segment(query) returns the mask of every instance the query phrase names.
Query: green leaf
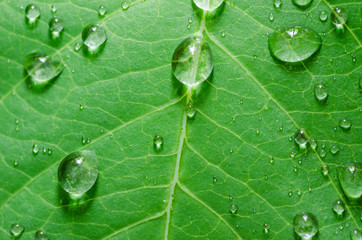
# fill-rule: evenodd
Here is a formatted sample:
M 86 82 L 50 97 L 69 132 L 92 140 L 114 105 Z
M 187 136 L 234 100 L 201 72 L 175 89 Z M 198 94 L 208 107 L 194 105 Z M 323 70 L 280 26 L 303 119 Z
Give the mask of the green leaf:
M 361 205 L 353 206 L 348 202 L 338 182 L 336 169 L 346 163 L 360 160 L 362 153 L 361 99 L 358 81 L 361 76 L 361 1 L 352 0 L 314 0 L 309 8 L 302 10 L 293 5 L 292 1 L 283 0 L 281 9 L 274 9 L 271 0 L 224 2 L 216 12 L 204 17 L 192 1 L 160 0 L 130 0 L 128 10 L 123 10 L 119 1 L 56 1 L 56 14 L 51 13 L 51 3 L 45 0 L 36 2 L 41 11 L 41 17 L 34 28 L 29 28 L 24 19 L 24 9 L 29 1 L 2 1 L 0 10 L 0 210 L 0 239 L 10 239 L 10 226 L 17 222 L 26 227 L 21 239 L 32 239 L 36 231 L 43 229 L 54 239 L 293 239 L 293 218 L 298 212 L 307 211 L 313 213 L 319 221 L 318 239 L 348 239 L 351 231 L 361 227 Z M 196 110 L 195 119 L 188 120 L 185 114 L 186 98 L 182 86 L 172 77 L 171 60 L 174 51 L 181 41 L 201 30 L 213 53 L 215 71 L 193 99 Z M 268 49 L 268 37 L 275 29 L 300 26 L 313 30 L 322 37 L 322 46 L 315 58 L 298 66 L 286 66 L 273 59 Z M 95 151 L 98 157 L 99 178 L 81 205 L 74 204 L 60 187 L 57 178 L 58 165 L 67 154 L 85 149 Z M 43 90 L 28 88 L 29 80 L 25 74 L 23 65 L 25 56 L 33 52 L 42 52 L 56 59 L 61 59 L 66 66 L 62 74 Z M 76 53 L 74 46 L 80 42 L 83 28 L 90 23 L 100 24 L 106 29 L 108 38 L 104 48 L 98 56 L 88 56 L 82 49 Z M 331 12 L 334 7 L 343 7 L 348 11 L 349 17 L 344 33 L 337 33 L 330 21 L 322 22 L 318 18 L 321 11 Z M 289 138 L 300 128 L 305 128 L 318 143 L 318 150 L 309 149 L 305 155 Z M 63 19 L 65 30 L 59 42 L 49 37 L 48 22 L 54 15 Z M 314 86 L 317 82 L 328 86 L 329 96 L 327 102 L 321 105 L 314 97 Z M 346 204 L 345 215 L 340 219 L 333 214 L 332 203 L 341 198 Z M 163 150 L 157 153 L 153 147 L 154 135 L 163 135 Z M 337 125 L 342 118 L 352 120 L 352 129 L 344 130 Z M 102 3 L 108 9 L 104 18 L 98 16 L 97 9 Z M 329 164 L 329 176 L 323 176 L 320 169 L 325 164 Z M 335 156 L 328 151 L 333 144 L 341 148 Z M 327 154 L 323 159 L 318 154 L 324 143 Z M 41 150 L 34 156 L 31 148 L 36 143 Z M 235 214 L 229 213 L 232 203 L 239 208 Z M 270 226 L 269 234 L 263 231 L 264 223 Z M 43 147 L 51 148 L 51 154 L 43 153 Z M 90 143 L 82 144 L 82 137 L 90 139 Z M 187 27 L 190 16 L 193 20 L 190 28 Z M 271 12 L 275 20 L 268 20 Z M 291 152 L 297 155 L 291 159 Z

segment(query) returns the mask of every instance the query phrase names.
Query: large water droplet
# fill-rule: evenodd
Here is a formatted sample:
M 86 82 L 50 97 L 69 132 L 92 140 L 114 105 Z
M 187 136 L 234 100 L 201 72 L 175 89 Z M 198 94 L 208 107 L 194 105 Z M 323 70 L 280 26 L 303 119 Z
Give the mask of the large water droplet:
M 322 102 L 327 100 L 328 96 L 328 89 L 324 84 L 318 83 L 320 84 L 316 84 L 314 88 L 315 97 L 320 101 Z
M 328 15 L 327 12 L 323 11 L 321 11 L 319 17 L 320 21 L 324 22 L 328 19 Z
M 102 44 L 104 44 L 107 39 L 107 37 L 105 29 L 97 24 L 89 24 L 91 25 L 87 25 L 83 30 L 82 35 L 83 44 L 87 46 L 89 51 L 91 52 L 95 52 Z
M 343 25 L 347 22 L 348 18 L 348 14 L 346 10 L 342 7 L 338 7 L 338 8 L 333 9 L 331 13 L 331 20 L 332 24 L 336 26 L 337 29 L 343 29 Z
M 351 232 L 350 238 L 351 236 L 351 240 L 362 240 L 362 235 L 360 231 L 361 230 L 355 229 Z
M 55 17 L 51 19 L 49 23 L 49 30 L 51 33 L 53 38 L 58 38 L 63 30 L 64 28 L 64 24 L 62 20 L 63 19 L 57 18 L 59 17 Z
M 306 149 L 308 143 L 310 138 L 310 136 L 306 129 L 302 128 L 301 128 L 297 130 L 294 135 L 294 139 L 295 141 L 301 149 Z
M 232 204 L 230 207 L 230 209 L 229 209 L 231 214 L 236 214 L 238 210 L 238 207 L 236 205 Z
M 193 0 L 193 1 L 196 5 L 197 6 L 202 9 L 206 11 L 213 11 L 219 7 L 223 2 L 223 0 Z
M 334 202 L 332 207 L 334 212 L 338 215 L 340 216 L 343 215 L 343 214 L 345 211 L 344 203 L 340 200 L 338 200 Z
M 309 7 L 309 6 L 312 2 L 314 0 L 292 0 L 293 4 L 300 8 L 304 8 L 302 9 Z
M 99 16 L 103 17 L 106 13 L 107 11 L 106 6 L 105 8 L 102 4 L 100 7 L 99 5 L 98 12 Z
M 82 150 L 84 151 L 75 152 L 70 154 L 63 159 L 59 166 L 58 171 L 58 178 L 60 185 L 66 192 L 70 193 L 70 196 L 75 199 L 80 197 L 92 187 L 95 183 L 97 179 L 98 172 L 97 167 L 97 157 L 94 151 Z
M 40 10 L 38 6 L 31 4 L 29 4 L 25 9 L 25 13 L 27 21 L 31 24 L 35 23 L 36 19 L 38 19 L 40 16 Z
M 339 182 L 343 191 L 348 198 L 352 201 L 354 201 L 360 199 L 362 195 L 362 184 L 361 186 L 362 178 L 361 170 L 362 168 L 362 164 L 360 163 L 348 163 L 344 165 L 339 167 L 338 168 L 338 174 Z
M 275 9 L 280 9 L 282 5 L 282 4 L 281 0 L 274 0 L 273 3 Z
M 351 128 L 352 124 L 353 123 L 349 120 L 347 119 L 343 119 L 339 122 L 339 126 L 344 130 L 349 130 Z
M 187 117 L 190 119 L 193 119 L 196 113 L 196 111 L 194 105 L 193 106 L 192 102 L 190 102 L 186 105 L 186 109 L 185 109 Z
M 50 82 L 50 80 L 54 79 L 56 77 L 63 71 L 64 67 L 64 66 L 61 62 L 53 61 L 48 55 L 41 53 L 33 53 L 26 56 L 25 59 L 24 63 L 24 67 L 28 74 L 31 78 L 32 84 L 35 86 L 43 86 Z
M 180 43 L 176 49 L 173 55 L 172 60 L 172 69 L 175 76 L 180 82 L 190 87 L 197 85 L 205 81 L 210 75 L 212 71 L 213 67 L 213 56 L 210 48 L 207 42 L 204 41 L 201 37 L 195 36 L 191 36 Z
M 275 31 L 268 40 L 270 53 L 277 59 L 283 62 L 290 63 L 298 63 L 308 59 L 314 54 L 318 51 L 321 46 L 321 39 L 319 35 L 312 30 L 307 29 L 299 27 L 291 27 L 291 28 L 280 30 Z
M 41 230 L 40 230 L 36 232 L 34 238 L 34 240 L 48 240 L 49 238 L 47 233 Z
M 295 233 L 303 239 L 311 239 L 318 231 L 318 222 L 316 218 L 312 213 L 306 212 L 301 212 L 294 217 L 293 226 L 294 224 L 294 229 Z
M 154 135 L 153 144 L 153 145 L 156 151 L 161 151 L 163 147 L 163 137 L 160 135 L 156 135 L 155 137 Z
M 11 229 L 10 231 L 12 236 L 17 237 L 18 237 L 23 233 L 24 229 L 25 229 L 23 225 L 19 224 L 12 224 Z

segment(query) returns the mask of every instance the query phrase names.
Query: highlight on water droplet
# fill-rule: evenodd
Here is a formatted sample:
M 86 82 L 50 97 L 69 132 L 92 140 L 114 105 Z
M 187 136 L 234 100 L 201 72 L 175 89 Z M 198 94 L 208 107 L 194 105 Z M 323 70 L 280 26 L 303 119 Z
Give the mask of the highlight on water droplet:
M 361 184 L 362 180 L 362 176 L 361 172 L 362 168 L 362 164 L 357 162 L 355 163 L 347 163 L 337 168 L 338 172 L 338 177 L 340 185 L 344 193 L 351 202 L 352 203 L 354 203 L 360 199 L 362 195 L 362 186 Z
M 88 49 L 88 51 L 92 54 L 98 52 L 101 46 L 105 43 L 107 39 L 107 35 L 105 29 L 101 26 L 97 24 L 89 24 L 83 29 L 82 34 L 82 39 L 84 44 Z
M 10 231 L 12 236 L 16 238 L 20 236 L 24 231 L 24 229 L 25 229 L 23 225 L 19 224 L 15 223 L 17 224 L 12 224 Z
M 328 19 L 328 15 L 326 11 L 321 11 L 319 15 L 319 17 L 320 21 L 324 22 Z
M 34 240 L 48 240 L 49 238 L 47 233 L 41 230 L 39 230 L 35 233 Z
M 342 7 L 336 7 L 338 8 L 334 8 L 331 13 L 331 23 L 336 26 L 337 30 L 342 30 L 343 32 L 344 27 L 344 23 L 345 25 L 348 19 L 348 14 L 346 10 Z
M 210 48 L 207 42 L 204 41 L 202 37 L 196 36 L 191 36 L 180 43 L 174 52 L 172 59 L 172 70 L 177 80 L 189 87 L 195 86 L 203 82 L 210 76 L 213 69 L 213 56 Z
M 320 48 L 322 44 L 321 38 L 317 33 L 312 30 L 296 26 L 285 29 L 281 29 L 276 31 L 270 36 L 268 40 L 269 46 L 269 50 L 272 56 L 278 60 L 287 63 L 295 64 L 310 59 Z
M 301 212 L 294 217 L 293 224 L 295 233 L 299 236 L 304 240 L 310 239 L 317 234 L 318 230 L 318 223 L 317 219 L 312 213 L 306 212 Z
M 302 128 L 301 128 L 297 130 L 294 135 L 294 140 L 298 145 L 300 149 L 306 149 L 309 142 L 310 136 L 306 129 Z
M 292 0 L 293 4 L 300 8 L 304 9 L 309 7 L 313 0 Z
M 349 130 L 351 128 L 352 124 L 352 122 L 350 120 L 346 119 L 342 119 L 341 121 L 340 119 L 339 126 L 344 130 Z
M 185 112 L 186 110 L 186 114 L 188 118 L 189 119 L 193 119 L 196 113 L 196 110 L 192 102 L 191 101 L 186 105 Z
M 49 30 L 53 39 L 56 39 L 60 37 L 60 35 L 64 29 L 64 24 L 62 20 L 63 19 L 57 18 L 59 17 L 55 17 L 51 19 L 49 23 Z
M 160 135 L 155 135 L 153 141 L 153 145 L 155 150 L 157 151 L 161 151 L 163 147 L 163 137 Z
M 39 7 L 33 4 L 29 4 L 25 9 L 25 15 L 28 23 L 33 25 L 40 16 L 40 11 Z
M 98 9 L 98 13 L 100 17 L 106 16 L 105 15 L 107 11 L 106 7 L 105 7 L 102 5 L 100 5 Z
M 314 88 L 314 93 L 316 98 L 321 102 L 325 102 L 327 100 L 328 96 L 328 89 L 324 84 L 320 83 L 318 84 L 316 84 Z
M 58 178 L 60 186 L 67 192 L 69 193 L 72 199 L 78 199 L 82 197 L 95 183 L 97 179 L 98 172 L 97 165 L 97 157 L 94 151 L 83 150 L 76 152 L 70 154 L 63 159 L 58 168 Z
M 336 200 L 333 204 L 332 206 L 333 210 L 337 215 L 337 216 L 341 216 L 343 215 L 345 211 L 345 207 L 343 202 L 340 200 Z
M 28 74 L 31 78 L 31 82 L 33 86 L 43 87 L 62 73 L 64 66 L 60 61 L 53 61 L 48 55 L 41 53 L 31 53 L 25 57 L 24 67 Z
M 223 2 L 223 0 L 193 0 L 193 1 L 197 7 L 206 11 L 213 11 L 217 9 Z
M 325 149 L 321 149 L 319 152 L 319 156 L 322 158 L 324 158 L 326 156 L 327 152 L 326 153 Z
M 229 210 L 231 214 L 236 214 L 238 210 L 238 207 L 235 205 L 233 204 L 231 205 Z

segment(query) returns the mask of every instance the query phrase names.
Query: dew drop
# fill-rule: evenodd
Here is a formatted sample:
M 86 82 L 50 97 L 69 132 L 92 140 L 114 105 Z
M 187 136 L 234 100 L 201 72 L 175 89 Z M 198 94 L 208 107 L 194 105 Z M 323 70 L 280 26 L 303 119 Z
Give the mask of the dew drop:
M 217 181 L 217 177 L 215 176 L 213 176 L 213 182 L 216 183 Z
M 188 23 L 191 24 L 193 21 L 192 17 L 189 17 L 188 19 Z
M 163 137 L 160 135 L 155 135 L 153 141 L 153 145 L 155 150 L 157 151 L 161 151 L 163 147 Z
M 34 144 L 32 148 L 32 151 L 35 156 L 39 151 L 39 148 L 37 144 Z
M 315 150 L 317 147 L 317 141 L 315 139 L 311 139 L 310 142 L 310 144 L 311 148 Z
M 206 11 L 213 11 L 219 7 L 223 2 L 223 0 L 193 0 L 196 6 Z
M 324 22 L 328 19 L 328 15 L 325 11 L 321 11 L 319 17 L 320 21 Z
M 84 109 L 84 107 L 81 103 L 79 108 L 81 109 L 79 110 L 82 110 Z
M 291 190 L 288 191 L 288 196 L 291 197 L 293 196 L 293 191 Z
M 24 67 L 28 74 L 31 78 L 31 81 L 34 86 L 43 86 L 50 82 L 51 80 L 60 75 L 64 68 L 64 65 L 60 62 L 53 61 L 48 55 L 41 53 L 31 53 L 25 57 Z
M 230 2 L 230 6 L 233 7 L 235 6 L 235 2 L 231 1 L 233 2 Z
M 124 3 L 123 1 L 121 5 L 122 9 L 123 10 L 128 10 L 129 6 L 128 2 L 124 1 Z
M 342 29 L 344 28 L 344 24 L 347 22 L 348 18 L 348 14 L 346 10 L 342 7 L 338 7 L 338 8 L 333 9 L 331 13 L 331 23 L 336 26 L 337 29 Z
M 232 200 L 233 198 L 232 194 L 229 194 L 229 200 Z
M 176 49 L 173 55 L 172 60 L 172 69 L 175 76 L 177 80 L 189 87 L 195 86 L 205 81 L 210 75 L 212 71 L 213 67 L 213 56 L 210 48 L 207 42 L 204 41 L 201 37 L 195 36 L 191 36 L 180 43 Z
M 48 240 L 49 238 L 47 233 L 41 230 L 40 230 L 36 232 L 34 238 L 34 240 Z
M 281 0 L 274 0 L 273 3 L 275 9 L 280 9 L 282 5 L 282 4 Z
M 18 163 L 18 160 L 15 159 L 13 163 L 14 167 L 17 167 Z
M 269 163 L 272 164 L 274 163 L 274 160 L 272 156 L 269 158 Z
M 324 176 L 327 176 L 329 172 L 329 166 L 328 165 L 324 165 L 321 167 L 321 171 Z
M 340 200 L 338 200 L 334 202 L 332 206 L 333 210 L 338 216 L 342 216 L 343 215 L 345 211 L 345 207 L 343 202 Z
M 322 158 L 324 158 L 325 157 L 327 153 L 325 149 L 321 149 L 319 152 L 319 156 Z
M 23 225 L 19 224 L 12 224 L 11 229 L 10 231 L 12 236 L 17 237 L 18 237 L 23 233 L 25 228 L 24 227 Z
M 339 126 L 344 130 L 349 130 L 351 128 L 352 124 L 353 123 L 349 120 L 347 119 L 343 119 L 339 122 Z
M 298 214 L 294 217 L 294 219 L 293 224 L 295 233 L 303 239 L 310 239 L 317 234 L 318 230 L 318 223 L 316 218 L 312 213 L 306 212 L 302 212 Z
M 269 234 L 270 228 L 269 224 L 263 224 L 263 232 L 267 234 L 268 232 Z
M 96 52 L 101 45 L 104 44 L 107 39 L 107 37 L 105 29 L 97 24 L 90 24 L 85 27 L 82 32 L 82 36 L 83 44 L 87 46 L 89 51 L 92 53 Z
M 351 240 L 360 240 L 362 239 L 362 235 L 360 231 L 361 230 L 355 229 L 351 232 L 350 238 L 351 236 Z
M 316 84 L 314 88 L 314 93 L 316 98 L 321 102 L 326 101 L 328 97 L 328 89 L 324 84 L 318 83 L 320 84 Z
M 271 12 L 269 15 L 269 20 L 272 21 L 274 20 L 274 16 Z
M 258 129 L 256 129 L 256 134 L 259 135 L 260 134 L 260 130 Z
M 193 104 L 191 103 L 193 102 L 189 102 L 186 106 L 186 109 L 185 109 L 187 117 L 189 118 L 187 119 L 193 119 L 196 113 L 196 110 Z
M 33 24 L 40 16 L 40 10 L 38 6 L 31 4 L 29 4 L 25 9 L 25 15 L 27 20 L 29 24 Z
M 297 130 L 294 135 L 294 141 L 297 143 L 301 150 L 302 149 L 306 149 L 309 142 L 310 136 L 306 129 L 302 128 L 301 128 Z
M 97 157 L 95 151 L 82 150 L 84 151 L 75 152 L 70 154 L 63 159 L 58 168 L 58 178 L 60 186 L 67 192 L 70 194 L 71 198 L 75 199 L 80 197 L 92 187 L 95 183 L 97 179 L 98 172 L 97 167 Z
M 57 9 L 56 5 L 51 5 L 51 11 L 52 13 L 56 13 Z
M 76 43 L 74 46 L 74 51 L 78 52 L 80 49 L 81 48 L 81 44 L 80 43 Z
M 225 38 L 226 37 L 226 33 L 223 31 L 221 31 L 220 34 L 222 38 Z
M 52 153 L 52 149 L 50 148 L 48 148 L 48 155 L 51 155 Z
M 361 170 L 362 168 L 362 164 L 360 163 L 348 163 L 340 167 L 338 167 L 338 177 L 340 185 L 347 198 L 353 201 L 360 199 L 362 195 L 362 184 L 361 186 L 362 178 Z
M 336 155 L 340 150 L 339 146 L 333 145 L 332 147 L 331 145 L 330 152 L 334 155 Z
M 55 17 L 51 19 L 49 23 L 49 30 L 52 35 L 52 36 L 54 39 L 59 38 L 59 37 L 61 33 L 64 29 L 64 24 L 62 20 L 63 19 L 57 18 L 59 17 Z
M 238 207 L 236 205 L 232 204 L 230 207 L 230 209 L 229 209 L 231 214 L 236 214 L 238 210 Z
M 304 9 L 309 7 L 313 0 L 292 0 L 293 4 L 300 8 Z
M 283 126 L 281 124 L 279 127 L 279 131 L 283 131 Z
M 291 158 L 293 158 L 297 155 L 296 154 L 293 150 L 290 155 Z
M 98 11 L 98 15 L 101 17 L 105 16 L 106 12 L 107 12 L 107 8 L 102 5 L 100 7 L 99 5 Z

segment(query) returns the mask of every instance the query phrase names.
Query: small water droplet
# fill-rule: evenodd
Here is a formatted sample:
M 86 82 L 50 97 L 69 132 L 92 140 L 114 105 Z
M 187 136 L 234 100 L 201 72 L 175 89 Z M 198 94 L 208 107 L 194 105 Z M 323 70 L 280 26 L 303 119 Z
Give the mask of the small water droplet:
M 293 169 L 294 172 L 297 172 L 298 171 L 298 167 L 296 166 L 294 166 Z
M 233 198 L 232 194 L 229 194 L 229 200 L 232 200 Z
M 236 214 L 238 210 L 238 207 L 236 205 L 232 204 L 230 207 L 230 209 L 229 209 L 231 214 Z
M 223 0 L 206 0 L 208 1 L 202 0 L 193 0 L 196 6 L 206 11 L 213 11 L 217 9 L 223 2 Z
M 339 146 L 333 145 L 332 145 L 330 149 L 330 152 L 334 155 L 336 155 L 340 150 Z
M 260 134 L 260 130 L 258 129 L 256 129 L 256 134 L 259 135 Z
M 185 109 L 187 117 L 189 118 L 187 119 L 193 119 L 196 113 L 196 110 L 194 106 L 191 101 L 186 105 L 186 109 Z
M 81 44 L 80 43 L 76 43 L 74 47 L 74 51 L 78 52 L 80 50 L 81 46 Z
M 308 191 L 310 192 L 312 190 L 311 186 L 308 186 Z
M 213 176 L 213 182 L 216 183 L 217 181 L 217 177 L 215 176 Z
M 301 191 L 299 188 L 297 191 L 297 195 L 300 196 L 302 192 Z
M 161 151 L 163 147 L 163 137 L 160 135 L 155 135 L 153 141 L 153 145 L 155 150 L 157 151 Z
M 319 152 L 319 156 L 322 158 L 324 158 L 325 157 L 327 153 L 325 149 L 321 149 Z
M 321 168 L 321 171 L 324 176 L 327 176 L 329 172 L 329 166 L 325 164 L 325 166 L 324 164 Z
M 107 35 L 105 29 L 101 26 L 97 24 L 89 24 L 83 29 L 82 34 L 82 39 L 84 44 L 88 49 L 90 53 L 96 53 L 99 48 L 99 47 L 105 43 L 107 39 Z
M 320 21 L 324 22 L 328 19 L 328 15 L 327 12 L 323 11 L 321 11 L 319 17 Z
M 362 233 L 359 231 L 361 230 L 355 229 L 351 232 L 351 235 L 350 233 L 351 240 L 361 240 L 362 238 Z
M 310 144 L 311 148 L 315 150 L 317 147 L 317 141 L 315 139 L 311 139 L 310 142 Z
M 15 159 L 13 164 L 15 168 L 18 164 L 18 160 Z
M 274 20 L 274 16 L 273 13 L 270 13 L 269 16 L 269 20 L 272 21 Z
M 298 145 L 300 149 L 306 149 L 309 142 L 310 136 L 307 130 L 303 128 L 301 128 L 297 130 L 294 135 L 294 140 Z
M 222 38 L 225 38 L 226 37 L 226 33 L 223 31 L 221 31 L 220 34 Z
M 81 109 L 79 110 L 82 110 L 84 109 L 84 107 L 81 103 L 79 108 Z
M 190 29 L 191 28 L 191 24 L 187 24 L 187 29 Z
M 29 4 L 25 9 L 25 12 L 26 18 L 29 24 L 34 24 L 36 20 L 40 17 L 40 11 L 39 7 L 33 4 Z
M 360 184 L 362 181 L 362 173 L 361 175 L 362 164 L 360 163 L 354 162 L 356 163 L 348 163 L 337 168 L 338 172 L 338 177 L 340 185 L 343 191 L 349 200 L 352 202 L 356 201 L 361 198 L 362 194 L 362 189 Z
M 279 131 L 283 131 L 283 126 L 281 124 L 279 127 Z
M 333 210 L 338 216 L 342 216 L 343 215 L 345 211 L 345 207 L 343 202 L 340 200 L 338 200 L 334 202 L 332 206 Z
M 291 190 L 288 191 L 288 196 L 291 197 L 293 196 L 293 191 Z
M 37 144 L 34 144 L 32 148 L 32 151 L 35 156 L 39 151 L 39 148 Z
M 352 124 L 353 123 L 349 120 L 347 119 L 343 119 L 339 122 L 339 126 L 344 130 L 349 130 L 351 128 Z
M 269 163 L 272 164 L 274 163 L 274 160 L 272 156 L 269 158 Z
M 328 96 L 328 89 L 324 84 L 318 83 L 320 84 L 316 84 L 314 88 L 315 97 L 320 101 L 323 102 L 327 100 Z
M 191 24 L 193 21 L 192 17 L 189 17 L 188 19 L 188 23 Z
M 98 13 L 100 17 L 104 17 L 107 11 L 107 8 L 102 5 L 101 4 L 98 8 Z
M 61 34 L 64 29 L 64 24 L 62 20 L 63 19 L 57 18 L 59 17 L 55 17 L 51 19 L 49 23 L 49 30 L 52 35 L 53 39 L 55 39 L 59 38 Z
M 304 9 L 309 7 L 309 6 L 312 2 L 314 0 L 292 0 L 293 4 L 300 8 Z
M 274 0 L 273 3 L 275 9 L 281 9 L 282 4 L 281 0 Z
M 235 2 L 231 1 L 233 2 L 230 2 L 230 6 L 233 7 L 235 6 Z
M 290 155 L 291 158 L 293 158 L 297 155 L 296 154 L 293 150 Z
M 47 151 L 47 147 L 44 146 L 42 150 L 42 151 L 44 155 Z
M 18 237 L 23 233 L 25 228 L 24 227 L 23 225 L 19 224 L 12 224 L 11 229 L 10 231 L 12 236 L 17 237 Z
M 122 9 L 123 10 L 128 10 L 129 6 L 128 2 L 126 1 L 124 1 L 124 3 L 123 1 L 121 5 Z
M 51 155 L 52 153 L 52 149 L 50 148 L 48 148 L 48 155 Z
M 269 224 L 263 224 L 263 232 L 267 234 L 268 232 L 269 234 L 270 228 Z
M 348 19 L 348 14 L 346 10 L 342 7 L 338 7 L 338 8 L 333 9 L 331 13 L 331 20 L 332 24 L 336 26 L 337 29 L 343 30 L 344 26 Z
M 51 5 L 51 11 L 52 13 L 56 13 L 57 9 L 56 5 Z
M 306 212 L 302 212 L 298 214 L 294 217 L 294 219 L 293 224 L 295 233 L 303 239 L 312 239 L 312 237 L 316 235 L 318 231 L 318 223 L 317 219 L 312 213 Z
M 48 240 L 49 238 L 47 233 L 41 230 L 39 230 L 35 233 L 34 240 Z

